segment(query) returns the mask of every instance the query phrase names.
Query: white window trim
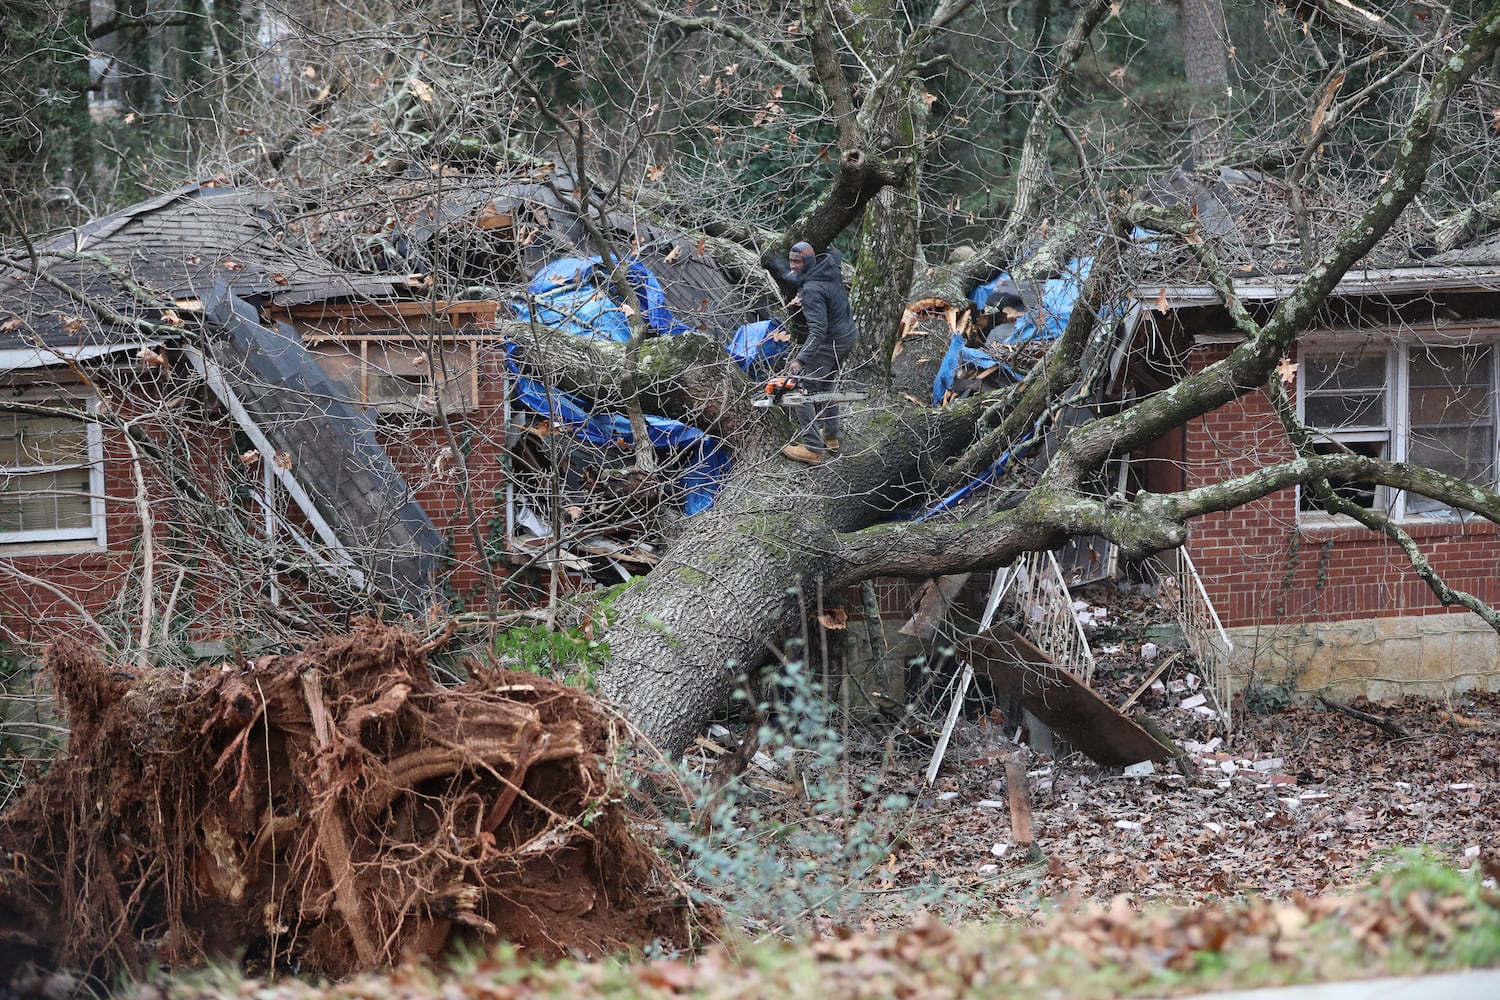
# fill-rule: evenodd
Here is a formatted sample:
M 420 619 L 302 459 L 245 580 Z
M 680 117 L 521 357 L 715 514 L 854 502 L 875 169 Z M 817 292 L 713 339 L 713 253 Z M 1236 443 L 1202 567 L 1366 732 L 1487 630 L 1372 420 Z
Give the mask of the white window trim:
M 103 432 L 98 420 L 84 420 L 89 486 L 90 526 L 84 528 L 8 531 L 0 530 L 0 551 L 13 556 L 12 546 L 48 545 L 45 551 L 71 551 L 77 548 L 107 548 Z M 79 410 L 92 411 L 98 406 L 98 397 L 93 395 L 77 395 L 64 390 L 56 393 L 30 389 L 20 396 L 20 401 L 42 405 L 60 398 L 73 400 Z M 16 471 L 26 475 L 73 469 L 79 465 L 29 467 L 13 470 L 0 469 L 0 476 Z M 70 546 L 59 548 L 49 543 L 90 543 L 81 547 Z
M 1492 446 L 1492 468 L 1500 471 L 1500 328 L 1465 329 L 1465 335 L 1418 337 L 1415 330 L 1385 332 L 1380 335 L 1310 337 L 1299 342 L 1296 382 L 1296 413 L 1305 424 L 1306 365 L 1300 362 L 1307 357 L 1361 349 L 1382 351 L 1385 356 L 1389 444 L 1387 461 L 1406 462 L 1410 428 L 1410 355 L 1412 346 L 1439 348 L 1486 346 L 1491 348 L 1489 403 L 1492 423 L 1496 430 Z M 1477 515 L 1461 510 L 1453 514 L 1407 513 L 1405 492 L 1377 485 L 1377 510 L 1398 521 L 1413 523 L 1457 523 Z M 1297 514 L 1299 523 L 1307 525 L 1350 525 L 1356 523 L 1352 516 L 1302 509 L 1302 486 L 1297 486 Z M 1356 441 L 1375 437 L 1379 429 L 1357 428 L 1340 432 L 1327 432 L 1308 426 L 1315 439 Z M 1487 487 L 1495 489 L 1498 482 L 1490 482 Z

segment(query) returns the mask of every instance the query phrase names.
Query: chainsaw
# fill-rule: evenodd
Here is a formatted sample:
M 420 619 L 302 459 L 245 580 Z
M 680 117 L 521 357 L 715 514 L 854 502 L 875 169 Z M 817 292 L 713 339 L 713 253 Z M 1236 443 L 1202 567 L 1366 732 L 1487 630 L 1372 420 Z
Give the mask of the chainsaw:
M 787 394 L 801 394 L 803 390 L 803 383 L 801 379 L 793 375 L 778 375 L 771 378 L 766 384 L 765 393 L 774 404 L 780 405 Z
M 753 401 L 752 405 L 758 408 L 799 405 L 806 403 L 821 403 L 862 400 L 867 398 L 866 393 L 845 391 L 830 391 L 807 393 L 804 379 L 790 374 L 773 376 L 766 384 L 764 398 Z

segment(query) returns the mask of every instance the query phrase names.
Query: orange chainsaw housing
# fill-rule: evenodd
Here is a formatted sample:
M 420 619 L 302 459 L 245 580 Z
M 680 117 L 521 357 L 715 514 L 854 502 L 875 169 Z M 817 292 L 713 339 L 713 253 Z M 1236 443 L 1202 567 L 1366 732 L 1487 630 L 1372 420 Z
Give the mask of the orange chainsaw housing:
M 778 401 L 788 393 L 798 392 L 802 390 L 802 383 L 800 379 L 794 376 L 786 375 L 773 376 L 767 383 L 765 390 L 766 395 Z

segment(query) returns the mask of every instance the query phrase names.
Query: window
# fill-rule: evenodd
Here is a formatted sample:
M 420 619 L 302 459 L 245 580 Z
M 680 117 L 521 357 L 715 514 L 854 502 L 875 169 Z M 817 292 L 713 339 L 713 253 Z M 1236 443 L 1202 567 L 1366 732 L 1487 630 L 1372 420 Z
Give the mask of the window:
M 455 413 L 473 409 L 477 399 L 477 368 L 473 343 L 447 343 L 433 352 L 409 339 L 389 340 L 346 338 L 343 342 L 325 341 L 310 345 L 327 375 L 343 381 L 353 389 L 356 401 L 372 407 L 379 413 L 436 413 L 439 397 L 446 412 Z
M 92 400 L 55 391 L 28 391 L 15 399 L 27 409 L 0 409 L 0 543 L 48 542 L 78 540 L 104 545 L 102 438 L 97 424 L 49 409 L 77 411 L 92 405 Z
M 1492 345 L 1435 346 L 1405 342 L 1389 346 L 1303 352 L 1299 404 L 1303 419 L 1320 440 L 1314 448 L 1324 455 L 1342 445 L 1358 454 L 1417 464 L 1488 487 L 1496 484 L 1496 370 Z M 1347 481 L 1330 480 L 1335 492 L 1363 507 L 1399 516 L 1452 516 L 1451 508 L 1429 498 Z M 1305 513 L 1319 510 L 1309 491 L 1303 491 L 1298 505 Z

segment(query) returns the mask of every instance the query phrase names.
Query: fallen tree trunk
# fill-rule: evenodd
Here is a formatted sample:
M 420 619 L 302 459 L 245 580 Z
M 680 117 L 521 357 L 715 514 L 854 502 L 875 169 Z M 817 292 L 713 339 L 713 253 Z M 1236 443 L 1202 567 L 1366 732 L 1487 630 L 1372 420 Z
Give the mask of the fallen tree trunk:
M 655 856 L 628 832 L 620 791 L 607 767 L 612 750 L 611 724 L 586 695 L 533 675 L 479 671 L 458 689 L 440 688 L 427 673 L 427 647 L 408 632 L 367 623 L 350 634 L 327 638 L 299 654 L 179 670 L 110 668 L 77 641 L 59 640 L 46 657 L 72 728 L 71 752 L 0 818 L 0 856 L 13 860 L 0 871 L 0 970 L 18 970 L 27 962 L 112 975 L 157 964 L 173 967 L 238 956 L 255 972 L 298 970 L 340 976 L 446 950 L 459 941 L 509 940 L 538 956 L 600 953 L 659 940 L 687 944 L 686 912 L 662 890 Z

